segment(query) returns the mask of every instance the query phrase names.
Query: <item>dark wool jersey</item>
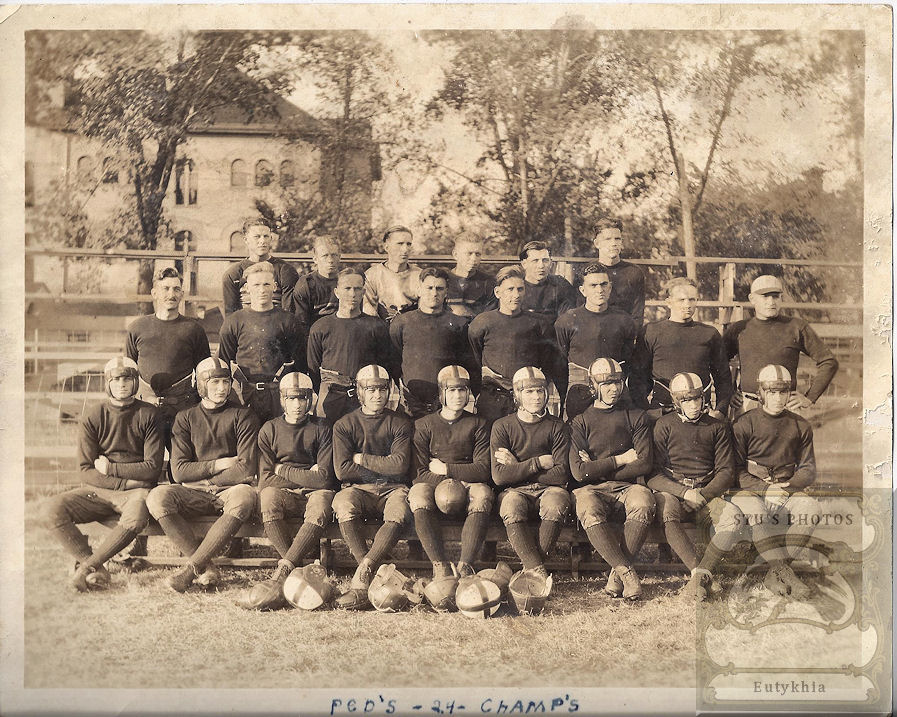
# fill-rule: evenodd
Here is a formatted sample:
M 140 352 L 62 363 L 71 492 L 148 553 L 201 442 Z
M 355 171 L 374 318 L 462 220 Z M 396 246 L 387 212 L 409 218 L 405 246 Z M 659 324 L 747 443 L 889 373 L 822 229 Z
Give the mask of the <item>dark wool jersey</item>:
M 446 310 L 438 314 L 428 314 L 418 309 L 397 316 L 390 324 L 389 334 L 397 356 L 401 356 L 401 375 L 405 384 L 411 392 L 421 400 L 431 402 L 436 401 L 438 397 L 436 378 L 440 368 L 451 365 L 462 365 L 470 371 L 473 367 L 467 336 L 468 320 Z
M 767 468 L 773 468 L 794 464 L 795 471 L 786 490 L 792 492 L 806 487 L 815 481 L 816 471 L 812 427 L 805 419 L 787 410 L 777 416 L 771 416 L 759 407 L 743 414 L 733 424 L 733 439 L 739 484 L 741 488 L 756 491 L 763 491 L 770 485 L 747 471 L 747 461 L 751 460 Z
M 485 311 L 497 308 L 498 301 L 494 293 L 495 283 L 494 277 L 478 269 L 466 278 L 457 275 L 452 272 L 448 272 L 446 303 L 453 313 L 472 318 Z
M 500 487 L 533 484 L 566 487 L 568 478 L 569 435 L 566 425 L 558 418 L 547 414 L 536 423 L 525 423 L 516 413 L 496 420 L 491 429 L 490 448 L 493 482 Z M 501 465 L 495 458 L 495 453 L 500 447 L 510 451 L 519 463 L 512 465 Z M 538 465 L 537 457 L 548 454 L 552 455 L 554 462 L 552 469 L 544 470 Z
M 465 411 L 458 420 L 448 421 L 438 412 L 419 419 L 414 424 L 413 483 L 427 483 L 435 486 L 448 477 L 470 483 L 485 483 L 490 481 L 490 432 L 488 423 L 483 419 Z M 430 460 L 435 458 L 443 461 L 447 468 L 447 476 L 431 473 L 428 468 Z
M 294 370 L 303 370 L 305 360 L 304 335 L 298 322 L 292 314 L 275 307 L 261 312 L 250 309 L 242 309 L 227 317 L 220 330 L 218 355 L 221 360 L 236 363 L 250 381 L 270 380 L 286 363 L 295 362 Z
M 175 383 L 189 375 L 200 361 L 210 356 L 208 339 L 199 322 L 194 319 L 180 315 L 171 320 L 162 320 L 153 314 L 139 317 L 130 324 L 126 340 L 125 354 L 137 363 L 140 377 L 148 383 L 157 395 L 171 387 Z
M 575 307 L 577 293 L 573 286 L 563 277 L 556 275 L 549 275 L 541 284 L 535 284 L 525 281 L 525 292 L 523 300 L 523 310 L 541 316 L 552 323 L 564 312 Z
M 200 403 L 177 414 L 173 425 L 171 459 L 173 477 L 177 483 L 189 483 L 207 479 L 216 486 L 225 487 L 242 483 L 248 483 L 256 476 L 258 457 L 257 446 L 258 420 L 252 410 L 228 402 L 222 406 L 210 409 Z M 239 462 L 219 474 L 212 474 L 215 459 L 236 456 Z
M 290 424 L 282 415 L 266 422 L 262 427 L 258 436 L 259 462 L 259 491 L 267 487 L 324 489 L 336 487 L 332 462 L 332 439 L 330 427 L 322 419 L 306 416 L 299 424 Z M 275 464 L 281 464 L 281 476 L 274 473 Z M 316 463 L 319 469 L 315 471 L 308 470 Z
M 817 370 L 806 395 L 814 403 L 828 386 L 838 369 L 838 362 L 830 350 L 804 319 L 781 314 L 773 319 L 763 320 L 752 318 L 734 323 L 725 331 L 724 340 L 728 358 L 738 355 L 741 369 L 740 380 L 742 391 L 758 394 L 757 378 L 761 369 L 769 364 L 783 365 L 790 372 L 792 390 L 796 389 L 797 370 L 800 354 L 804 353 L 816 361 Z
M 385 482 L 390 483 L 409 483 L 409 475 L 413 428 L 410 419 L 389 409 L 385 409 L 377 415 L 367 415 L 359 408 L 338 420 L 333 426 L 333 456 L 335 473 L 340 483 L 344 484 Z M 352 459 L 357 452 L 363 454 L 362 464 L 356 464 Z
M 309 336 L 307 350 L 307 361 L 310 373 L 316 387 L 320 384 L 320 369 L 336 371 L 345 376 L 354 379 L 359 369 L 366 365 L 375 364 L 383 366 L 394 376 L 396 372 L 396 362 L 394 358 L 386 323 L 379 318 L 363 314 L 353 318 L 343 318 L 333 314 L 322 318 L 312 326 Z
M 574 480 L 578 485 L 599 484 L 608 481 L 635 482 L 637 478 L 647 476 L 653 467 L 653 441 L 650 423 L 643 411 L 636 409 L 626 409 L 618 404 L 610 409 L 592 406 L 571 422 L 570 467 Z M 633 447 L 638 454 L 638 461 L 617 468 L 613 456 L 622 454 Z M 584 450 L 592 459 L 584 462 L 578 452 Z
M 595 359 L 603 357 L 612 358 L 621 363 L 628 372 L 637 332 L 635 325 L 628 314 L 618 309 L 610 308 L 603 312 L 594 312 L 583 306 L 567 312 L 558 318 L 555 324 L 555 331 L 560 351 L 569 361 L 587 369 Z
M 667 475 L 664 471 L 670 470 L 694 479 L 712 472 L 715 474 L 698 491 L 707 499 L 716 498 L 734 485 L 734 461 L 728 425 L 724 422 L 703 414 L 695 424 L 683 421 L 677 412 L 663 415 L 654 425 L 654 474 L 647 483 L 652 490 L 668 492 L 681 498 L 690 487 Z
M 157 425 L 157 410 L 152 406 L 137 399 L 125 407 L 114 406 L 107 400 L 91 407 L 86 413 L 80 424 L 78 447 L 81 480 L 96 487 L 122 491 L 127 480 L 142 481 L 152 488 L 157 482 L 163 466 L 164 442 Z M 94 469 L 94 462 L 102 454 L 110 461 L 107 476 Z
M 713 326 L 693 321 L 677 323 L 667 319 L 645 325 L 633 355 L 632 380 L 630 386 L 634 400 L 647 407 L 647 395 L 653 389 L 661 392 L 661 401 L 666 404 L 672 404 L 667 391 L 655 385 L 652 380 L 656 379 L 666 386 L 677 373 L 690 372 L 697 374 L 706 388 L 712 376 L 715 385 L 717 410 L 725 413 L 732 395 L 731 375 L 721 336 Z
M 335 313 L 338 307 L 338 301 L 334 291 L 337 284 L 338 276 L 330 279 L 320 275 L 316 270 L 299 278 L 292 291 L 290 310 L 294 313 L 301 326 L 304 326 L 306 336 L 312 324 L 323 316 Z
M 243 274 L 248 267 L 258 263 L 247 258 L 230 266 L 225 273 L 223 279 L 223 295 L 226 315 L 250 306 L 250 301 Z M 275 278 L 274 305 L 280 307 L 289 307 L 292 290 L 298 279 L 298 272 L 294 267 L 281 259 L 272 256 L 265 260 L 273 266 Z
M 556 380 L 566 372 L 558 367 L 559 355 L 555 346 L 553 332 L 550 325 L 536 315 L 525 312 L 512 316 L 503 314 L 497 309 L 479 315 L 471 323 L 468 329 L 468 336 L 474 359 L 479 366 L 485 366 L 507 379 L 509 388 L 514 373 L 524 366 L 535 366 L 543 370 L 548 377 Z

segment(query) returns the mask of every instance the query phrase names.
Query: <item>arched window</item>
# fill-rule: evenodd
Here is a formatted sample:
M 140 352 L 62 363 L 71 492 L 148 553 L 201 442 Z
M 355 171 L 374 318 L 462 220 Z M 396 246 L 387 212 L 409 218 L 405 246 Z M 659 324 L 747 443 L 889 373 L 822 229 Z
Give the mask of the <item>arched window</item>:
M 256 165 L 255 170 L 255 186 L 260 187 L 265 187 L 271 185 L 275 178 L 273 166 L 266 160 L 259 160 Z
M 183 158 L 177 161 L 175 169 L 175 201 L 177 205 L 195 205 L 197 202 L 198 186 L 198 180 L 195 163 L 192 159 Z
M 94 170 L 94 162 L 92 157 L 84 155 L 78 158 L 76 165 L 77 176 L 79 181 L 88 182 L 93 180 Z
M 244 236 L 242 231 L 238 230 L 231 233 L 230 237 L 229 250 L 231 254 L 245 254 L 245 249 Z
M 115 166 L 113 157 L 108 156 L 103 159 L 103 171 L 102 182 L 106 184 L 117 184 L 119 181 L 119 175 L 118 170 Z
M 295 181 L 295 174 L 294 163 L 290 160 L 285 160 L 281 162 L 280 169 L 280 184 L 284 187 L 292 186 Z
M 184 270 L 185 261 L 181 260 L 175 260 L 174 265 L 184 278 L 184 285 L 185 289 L 189 286 L 190 294 L 196 294 L 198 275 L 197 267 L 199 262 L 193 261 L 188 262 L 190 269 L 189 276 L 185 275 Z M 196 244 L 195 237 L 191 231 L 187 230 L 183 230 L 176 233 L 174 237 L 174 250 L 177 252 L 196 252 Z
M 247 187 L 249 183 L 249 176 L 247 170 L 246 162 L 240 159 L 232 161 L 231 168 L 231 176 L 230 183 L 232 187 Z

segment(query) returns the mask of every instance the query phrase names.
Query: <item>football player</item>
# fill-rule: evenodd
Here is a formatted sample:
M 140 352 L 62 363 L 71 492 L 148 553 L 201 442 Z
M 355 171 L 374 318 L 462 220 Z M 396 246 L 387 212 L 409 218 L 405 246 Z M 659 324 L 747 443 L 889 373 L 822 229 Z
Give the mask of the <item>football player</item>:
M 474 236 L 467 234 L 456 237 L 452 253 L 456 263 L 448 275 L 447 296 L 447 305 L 453 313 L 471 319 L 483 312 L 497 307 L 497 301 L 494 293 L 495 283 L 494 277 L 479 268 L 483 251 L 483 243 Z
M 813 405 L 830 384 L 838 369 L 838 362 L 830 350 L 805 320 L 784 314 L 780 310 L 784 288 L 780 279 L 771 275 L 761 275 L 752 282 L 749 299 L 754 309 L 754 317 L 734 323 L 725 331 L 724 340 L 729 359 L 737 355 L 740 363 L 740 389 L 733 399 L 733 413 L 739 415 L 760 405 L 757 378 L 762 367 L 772 364 L 785 366 L 791 378 L 791 396 L 787 407 L 788 411 L 799 411 Z M 816 361 L 816 372 L 806 394 L 796 391 L 797 368 L 801 352 Z
M 178 414 L 174 423 L 172 457 L 174 485 L 161 485 L 153 489 L 147 499 L 147 507 L 168 537 L 188 560 L 186 565 L 168 578 L 167 585 L 176 592 L 185 592 L 196 579 L 203 586 L 212 586 L 221 578 L 212 561 L 226 546 L 244 522 L 257 512 L 257 493 L 253 485 L 256 481 L 258 420 L 254 412 L 229 401 L 232 380 L 230 369 L 220 358 L 209 357 L 196 366 L 196 384 L 202 400 L 199 404 Z M 221 514 L 202 540 L 198 539 L 187 521 L 187 517 Z
M 621 258 L 623 246 L 622 229 L 622 221 L 608 218 L 598 222 L 593 243 L 598 252 L 598 261 L 608 268 L 610 281 L 613 287 L 609 301 L 611 307 L 620 309 L 630 315 L 637 329 L 641 329 L 644 322 L 645 302 L 645 277 L 641 268 Z
M 372 264 L 365 273 L 364 313 L 390 322 L 399 314 L 415 307 L 419 294 L 419 283 L 420 267 L 408 262 L 412 247 L 413 236 L 410 230 L 402 226 L 392 226 L 385 231 L 382 239 L 387 256 L 386 262 Z
M 333 314 L 339 304 L 334 291 L 340 269 L 340 247 L 338 241 L 333 236 L 320 236 L 315 239 L 313 252 L 315 268 L 312 272 L 299 278 L 292 292 L 290 311 L 294 313 L 307 336 L 313 323 L 323 316 Z
M 786 408 L 792 402 L 793 380 L 787 367 L 772 364 L 764 367 L 759 371 L 756 381 L 761 406 L 741 415 L 732 425 L 739 486 L 742 490 L 734 499 L 746 515 L 751 516 L 751 536 L 761 558 L 770 565 L 765 584 L 774 592 L 804 600 L 811 592 L 794 572 L 790 563 L 811 538 L 813 525 L 820 508 L 818 503 L 803 490 L 815 481 L 816 473 L 812 428 L 808 421 Z
M 551 273 L 553 263 L 548 245 L 540 241 L 530 241 L 523 246 L 519 256 L 526 283 L 523 301 L 523 310 L 541 316 L 552 324 L 566 311 L 576 306 L 576 293 L 569 281 L 562 277 Z
M 722 420 L 712 417 L 707 409 L 704 388 L 698 375 L 691 373 L 679 373 L 672 378 L 669 388 L 676 411 L 659 418 L 654 427 L 654 472 L 647 485 L 656 492 L 656 520 L 661 524 L 668 544 L 692 573 L 683 593 L 701 602 L 720 587 L 713 578 L 713 571 L 725 555 L 736 543 L 745 524 L 744 517 L 738 507 L 723 496 L 734 486 L 734 463 L 728 425 Z M 683 528 L 682 522 L 689 520 L 703 522 L 709 519 L 715 532 L 699 560 L 695 545 Z
M 273 256 L 271 252 L 274 245 L 274 236 L 265 220 L 260 217 L 252 217 L 243 221 L 242 230 L 248 253 L 248 257 L 230 266 L 225 273 L 223 279 L 224 315 L 232 313 L 249 306 L 250 298 L 245 282 L 244 272 L 247 268 L 260 262 L 266 262 L 272 265 L 275 283 L 272 300 L 276 307 L 290 307 L 292 290 L 298 279 L 298 273 L 295 268 L 283 260 Z
M 118 355 L 104 366 L 104 382 L 108 399 L 86 411 L 80 425 L 78 446 L 81 486 L 46 500 L 42 506 L 42 519 L 56 539 L 78 563 L 70 584 L 80 592 L 109 586 L 109 574 L 104 565 L 107 560 L 128 546 L 150 521 L 145 500 L 161 476 L 165 442 L 158 427 L 158 415 L 155 408 L 134 398 L 138 388 L 138 368 L 134 360 Z M 95 552 L 91 552 L 86 536 L 77 528 L 77 524 L 110 518 L 119 515 L 119 521 Z
M 438 372 L 437 381 L 441 411 L 416 420 L 414 435 L 414 479 L 409 494 L 409 504 L 414 516 L 416 531 L 427 554 L 433 564 L 434 578 L 452 575 L 451 565 L 447 562 L 440 527 L 438 511 L 448 512 L 449 505 L 439 505 L 437 490 L 456 491 L 462 495 L 464 504 L 459 509 L 466 512 L 461 538 L 461 553 L 458 565 L 460 578 L 474 574 L 473 564 L 484 540 L 493 503 L 493 491 L 490 485 L 489 426 L 485 420 L 464 410 L 470 397 L 470 375 L 464 367 L 452 364 Z
M 382 366 L 370 365 L 359 370 L 355 383 L 361 407 L 338 420 L 333 428 L 333 457 L 336 476 L 343 488 L 334 497 L 332 506 L 338 520 L 341 534 L 358 566 L 347 591 L 337 598 L 336 605 L 349 609 L 362 609 L 370 606 L 367 589 L 379 563 L 396 544 L 403 528 L 413 518 L 407 501 L 413 427 L 408 418 L 387 408 L 390 380 L 388 372 Z M 369 551 L 360 529 L 364 516 L 383 518 Z
M 641 484 L 652 468 L 653 452 L 650 422 L 642 410 L 621 405 L 625 377 L 620 364 L 610 358 L 597 358 L 588 369 L 595 398 L 593 405 L 571 422 L 570 466 L 574 481 L 572 493 L 576 514 L 592 545 L 611 567 L 605 591 L 614 597 L 637 599 L 641 594 L 640 580 L 632 566 L 654 518 L 655 501 L 650 489 Z M 624 540 L 622 544 L 608 523 L 609 512 L 618 506 L 625 510 Z
M 499 514 L 506 527 L 509 542 L 523 563 L 523 569 L 547 578 L 544 561 L 554 544 L 571 509 L 572 501 L 567 490 L 569 439 L 566 425 L 558 418 L 547 413 L 548 395 L 548 380 L 537 367 L 526 366 L 513 375 L 513 388 L 517 409 L 516 413 L 497 420 L 492 426 L 490 442 L 493 481 L 500 491 L 498 496 Z M 537 509 L 540 521 L 537 545 L 526 526 L 533 509 Z

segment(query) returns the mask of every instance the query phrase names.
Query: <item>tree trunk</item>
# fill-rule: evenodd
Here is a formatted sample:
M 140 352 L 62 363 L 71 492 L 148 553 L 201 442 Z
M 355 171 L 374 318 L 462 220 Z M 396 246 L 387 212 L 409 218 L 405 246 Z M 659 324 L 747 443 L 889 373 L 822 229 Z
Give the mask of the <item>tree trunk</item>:
M 692 207 L 692 197 L 688 185 L 683 154 L 677 153 L 677 169 L 679 184 L 679 197 L 681 212 L 682 241 L 684 254 L 686 258 L 686 276 L 696 282 L 695 242 L 694 241 Z
M 138 263 L 138 272 L 137 293 L 140 295 L 149 294 L 152 288 L 154 268 L 154 259 L 140 259 Z M 154 309 L 152 302 L 139 301 L 136 306 L 137 310 L 140 314 L 148 314 L 153 313 Z

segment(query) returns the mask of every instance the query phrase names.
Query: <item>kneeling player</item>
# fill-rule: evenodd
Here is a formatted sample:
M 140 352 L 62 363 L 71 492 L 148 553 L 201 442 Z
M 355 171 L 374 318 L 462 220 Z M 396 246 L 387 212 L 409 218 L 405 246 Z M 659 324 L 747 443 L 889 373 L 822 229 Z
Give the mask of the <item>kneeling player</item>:
M 458 568 L 461 577 L 474 574 L 473 563 L 484 540 L 493 501 L 493 492 L 490 486 L 489 429 L 486 420 L 463 410 L 470 396 L 470 375 L 462 366 L 448 366 L 438 371 L 437 382 L 442 407 L 440 411 L 419 419 L 415 424 L 414 447 L 415 478 L 409 494 L 409 503 L 414 516 L 416 531 L 433 566 L 434 578 L 452 575 L 451 565 L 446 560 L 437 510 L 446 512 L 446 507 L 438 504 L 436 497 L 439 486 L 444 485 L 443 490 L 459 485 L 466 494 L 466 516 L 461 537 L 461 552 Z
M 786 409 L 792 393 L 790 372 L 782 365 L 766 365 L 758 374 L 760 406 L 741 415 L 733 425 L 734 443 L 740 492 L 733 499 L 750 519 L 751 536 L 760 556 L 770 565 L 765 584 L 774 592 L 802 599 L 809 596 L 809 589 L 795 574 L 790 564 L 794 557 L 810 540 L 815 515 L 819 513 L 819 503 L 802 490 L 814 482 L 816 473 L 812 427 L 804 418 Z
M 499 495 L 499 513 L 506 527 L 508 539 L 523 564 L 523 568 L 547 578 L 544 561 L 554 544 L 571 509 L 571 497 L 567 491 L 569 439 L 565 424 L 559 419 L 547 413 L 548 381 L 539 369 L 530 366 L 519 369 L 513 376 L 513 389 L 517 412 L 498 420 L 492 426 L 490 445 L 493 481 L 502 491 Z M 526 523 L 536 506 L 541 520 L 537 545 L 528 531 Z
M 343 538 L 358 565 L 348 591 L 336 599 L 337 606 L 349 609 L 361 609 L 369 606 L 367 590 L 377 566 L 397 542 L 403 527 L 412 517 L 407 501 L 412 435 L 412 424 L 408 418 L 386 407 L 389 395 L 389 374 L 382 366 L 370 365 L 359 370 L 355 380 L 361 407 L 338 420 L 333 429 L 333 453 L 335 474 L 343 487 L 333 499 L 333 510 L 337 517 Z M 372 547 L 369 551 L 361 531 L 362 519 L 367 516 L 382 517 L 383 523 L 375 536 Z
M 654 517 L 655 501 L 650 489 L 637 483 L 648 474 L 652 466 L 652 442 L 650 425 L 644 412 L 621 405 L 624 382 L 622 367 L 614 359 L 600 358 L 592 363 L 589 369 L 591 389 L 596 397 L 593 405 L 573 420 L 570 453 L 570 466 L 576 486 L 572 492 L 577 516 L 595 549 L 612 568 L 605 591 L 612 596 L 636 600 L 641 594 L 641 586 L 632 564 L 643 543 Z M 608 523 L 608 514 L 618 504 L 625 510 L 624 540 L 622 544 Z
M 332 517 L 331 505 L 336 485 L 333 476 L 331 430 L 324 420 L 309 415 L 312 405 L 312 381 L 306 374 L 290 372 L 281 379 L 279 387 L 283 415 L 265 423 L 258 437 L 261 512 L 265 534 L 282 558 L 269 581 L 281 587 L 292 570 L 319 545 L 320 538 Z M 295 536 L 291 536 L 285 519 L 303 515 L 304 522 Z
M 669 387 L 676 412 L 663 415 L 654 426 L 654 473 L 647 485 L 654 490 L 657 507 L 656 517 L 661 522 L 668 543 L 692 574 L 684 592 L 700 601 L 707 599 L 709 590 L 719 590 L 713 579 L 713 571 L 723 557 L 734 545 L 744 524 L 744 517 L 735 505 L 721 496 L 734 485 L 733 458 L 728 427 L 724 422 L 708 415 L 704 397 L 704 388 L 699 377 L 692 373 L 679 373 L 674 376 Z M 694 543 L 683 529 L 682 522 L 692 517 L 703 521 L 709 518 L 715 531 L 699 562 Z
M 120 356 L 112 359 L 104 366 L 104 380 L 108 400 L 91 408 L 85 415 L 79 429 L 79 450 L 80 478 L 85 485 L 50 498 L 42 506 L 43 519 L 58 541 L 79 563 L 70 584 L 79 591 L 107 587 L 109 575 L 103 564 L 131 543 L 149 520 L 146 498 L 159 479 L 163 463 L 164 441 L 157 424 L 158 416 L 155 408 L 134 398 L 138 390 L 138 366 L 131 359 Z M 86 536 L 77 528 L 77 524 L 110 518 L 119 515 L 119 524 L 110 531 L 95 553 L 91 552 Z
M 244 522 L 257 511 L 257 493 L 252 484 L 256 479 L 258 422 L 253 410 L 230 403 L 231 377 L 229 366 L 217 357 L 204 359 L 196 368 L 196 381 L 201 400 L 199 404 L 176 415 L 172 439 L 172 472 L 176 485 L 159 485 L 148 495 L 147 506 L 166 534 L 188 559 L 187 564 L 168 579 L 168 586 L 178 592 L 185 592 L 197 577 L 200 585 L 208 586 L 217 582 L 220 574 L 210 560 L 222 551 Z M 194 533 L 186 517 L 221 514 L 201 542 Z

